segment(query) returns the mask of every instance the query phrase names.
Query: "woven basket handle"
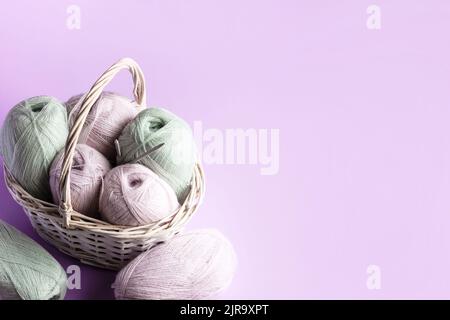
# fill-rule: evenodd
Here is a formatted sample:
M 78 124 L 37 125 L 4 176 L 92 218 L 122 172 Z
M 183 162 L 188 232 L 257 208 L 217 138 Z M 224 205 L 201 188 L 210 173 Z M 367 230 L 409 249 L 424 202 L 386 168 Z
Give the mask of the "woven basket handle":
M 133 59 L 125 58 L 120 60 L 103 73 L 92 86 L 85 96 L 81 104 L 80 108 L 73 125 L 70 130 L 66 144 L 65 149 L 60 178 L 60 190 L 61 198 L 59 210 L 62 216 L 65 227 L 70 227 L 72 209 L 70 190 L 70 175 L 76 146 L 84 124 L 91 109 L 98 99 L 106 86 L 114 77 L 117 73 L 123 69 L 128 69 L 132 75 L 134 86 L 133 94 L 138 107 L 146 105 L 146 96 L 145 81 L 143 73 L 138 64 Z

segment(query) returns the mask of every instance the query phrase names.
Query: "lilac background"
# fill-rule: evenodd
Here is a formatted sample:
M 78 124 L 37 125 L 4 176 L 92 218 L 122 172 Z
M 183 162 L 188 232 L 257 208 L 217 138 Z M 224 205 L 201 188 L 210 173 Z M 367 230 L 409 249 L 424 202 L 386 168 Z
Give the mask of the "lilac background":
M 229 237 L 236 249 L 240 263 L 233 283 L 221 298 L 450 298 L 450 95 L 449 91 L 450 71 L 450 1 L 374 1 L 382 10 L 382 29 L 374 32 L 366 28 L 366 9 L 373 1 L 359 0 L 331 1 L 265 0 L 239 1 L 166 1 L 15 1 L 0 4 L 0 121 L 16 102 L 33 95 L 48 94 L 63 100 L 86 90 L 105 68 L 122 56 L 130 56 L 138 61 L 146 74 L 150 105 L 165 106 L 190 122 L 201 120 L 205 128 L 280 128 L 280 170 L 277 176 L 261 176 L 256 165 L 207 165 L 207 188 L 205 202 L 187 228 L 216 227 Z M 111 284 L 115 273 L 82 266 L 82 290 L 70 290 L 67 299 L 112 298 Z M 25 216 L 9 195 L 3 183 L 0 187 L 0 217 L 38 240 Z M 368 290 L 366 269 L 369 264 L 380 265 L 382 273 L 382 290 Z M 66 26 L 66 9 L 71 3 L 81 7 L 81 30 L 69 30 Z M 124 71 L 109 88 L 124 94 L 132 92 L 129 77 Z M 59 253 L 39 239 L 65 267 L 77 262 Z

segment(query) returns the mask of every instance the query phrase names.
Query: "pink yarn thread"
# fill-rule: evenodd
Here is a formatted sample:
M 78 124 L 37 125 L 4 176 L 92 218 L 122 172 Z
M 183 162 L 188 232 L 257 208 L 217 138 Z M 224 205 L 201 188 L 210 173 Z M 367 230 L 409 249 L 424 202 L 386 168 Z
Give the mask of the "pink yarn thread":
M 88 145 L 99 151 L 110 160 L 115 160 L 116 156 L 115 141 L 119 136 L 126 125 L 137 115 L 138 111 L 136 105 L 128 98 L 109 92 L 103 92 L 92 108 L 87 118 L 79 139 L 79 143 L 83 143 Z M 69 99 L 66 104 L 69 114 L 69 127 L 72 126 L 77 116 L 80 105 L 84 98 L 84 95 L 78 95 Z
M 112 168 L 107 159 L 101 153 L 89 146 L 84 144 L 78 144 L 75 151 L 73 165 L 72 165 L 70 178 L 71 182 L 71 199 L 74 210 L 85 215 L 98 218 L 98 200 L 103 176 Z M 50 186 L 54 202 L 59 205 L 60 195 L 59 183 L 63 158 L 64 153 L 64 149 L 58 153 L 53 162 L 50 171 Z
M 174 191 L 167 183 L 146 167 L 138 164 L 126 164 L 114 168 L 106 175 L 101 189 L 100 198 L 100 211 L 103 218 L 110 223 L 118 225 L 133 226 L 144 225 L 159 221 L 163 218 L 172 214 L 180 207 Z
M 141 254 L 120 271 L 116 278 L 114 285 L 116 299 L 203 299 L 213 296 L 227 287 L 233 278 L 237 263 L 236 256 L 230 242 L 218 231 L 211 229 L 194 231 L 176 236 L 164 243 L 158 244 L 153 248 Z

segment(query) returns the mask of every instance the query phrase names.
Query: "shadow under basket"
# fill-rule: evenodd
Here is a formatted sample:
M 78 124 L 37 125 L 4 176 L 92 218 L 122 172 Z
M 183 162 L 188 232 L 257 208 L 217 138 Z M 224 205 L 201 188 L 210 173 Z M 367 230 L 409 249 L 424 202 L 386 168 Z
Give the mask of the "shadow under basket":
M 34 198 L 22 188 L 4 166 L 4 174 L 7 187 L 10 193 L 17 203 L 22 206 L 36 231 L 44 240 L 53 245 L 62 252 L 78 259 L 83 263 L 111 270 L 119 270 L 135 257 L 160 242 L 168 239 L 180 231 L 196 210 L 201 201 L 204 189 L 204 181 L 202 168 L 197 163 L 192 181 L 190 192 L 180 209 L 172 215 L 153 224 L 136 227 L 131 227 L 112 225 L 107 222 L 91 218 L 77 212 L 72 212 L 70 227 L 66 227 L 57 205 Z
M 146 95 L 145 80 L 142 71 L 135 61 L 125 57 L 106 70 L 90 89 L 81 102 L 80 109 L 68 136 L 65 149 L 60 180 L 61 200 L 59 206 L 33 197 L 21 187 L 4 165 L 4 174 L 7 188 L 17 203 L 21 205 L 28 216 L 33 226 L 42 238 L 63 252 L 87 264 L 103 268 L 115 270 L 120 269 L 139 254 L 147 250 L 159 242 L 167 240 L 180 231 L 196 210 L 202 199 L 204 191 L 204 175 L 200 164 L 195 165 L 190 191 L 184 202 L 175 213 L 157 222 L 148 225 L 135 227 L 113 225 L 107 222 L 86 216 L 73 210 L 70 195 L 70 173 L 73 161 L 73 157 L 81 130 L 92 107 L 99 97 L 104 88 L 120 70 L 127 69 L 132 75 L 134 86 L 134 94 L 137 109 L 146 106 Z

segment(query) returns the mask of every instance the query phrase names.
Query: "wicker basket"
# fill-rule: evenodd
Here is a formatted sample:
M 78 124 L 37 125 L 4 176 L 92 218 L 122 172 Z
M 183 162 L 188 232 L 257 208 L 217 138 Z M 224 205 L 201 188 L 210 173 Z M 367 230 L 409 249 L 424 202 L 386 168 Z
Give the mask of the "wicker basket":
M 23 189 L 4 166 L 5 180 L 9 191 L 17 203 L 21 205 L 28 216 L 33 226 L 41 237 L 65 253 L 80 260 L 84 263 L 107 269 L 117 270 L 121 268 L 129 261 L 158 242 L 164 241 L 179 232 L 195 211 L 202 199 L 204 188 L 204 178 L 201 166 L 196 164 L 189 194 L 179 210 L 172 215 L 152 224 L 136 227 L 130 227 L 114 225 L 84 215 L 72 209 L 70 194 L 70 173 L 76 145 L 84 123 L 89 112 L 105 87 L 120 70 L 127 69 L 131 72 L 133 78 L 135 100 L 139 107 L 145 105 L 146 97 L 144 77 L 140 68 L 133 59 L 125 58 L 110 67 L 94 84 L 86 95 L 81 105 L 79 113 L 70 132 L 66 143 L 60 181 L 61 195 L 61 202 L 59 206 L 34 198 Z

